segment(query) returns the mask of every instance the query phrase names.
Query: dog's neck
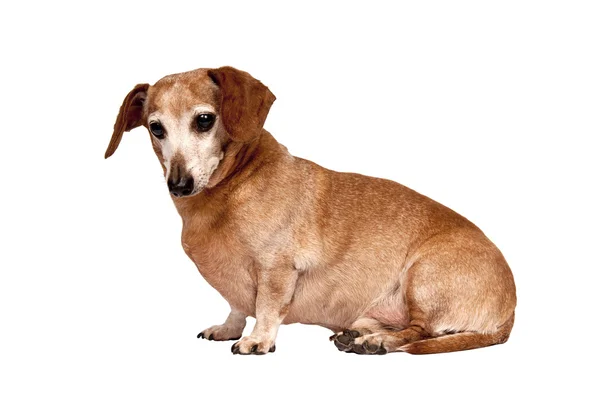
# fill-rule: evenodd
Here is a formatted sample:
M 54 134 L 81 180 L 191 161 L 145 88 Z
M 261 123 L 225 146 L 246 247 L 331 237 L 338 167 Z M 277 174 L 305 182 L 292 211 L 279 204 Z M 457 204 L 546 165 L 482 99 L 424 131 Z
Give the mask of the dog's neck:
M 198 213 L 202 209 L 209 210 L 208 213 L 215 214 L 218 208 L 224 207 L 228 193 L 242 184 L 264 165 L 272 162 L 286 153 L 286 149 L 278 143 L 272 135 L 264 129 L 258 138 L 250 142 L 244 143 L 231 141 L 226 146 L 223 159 L 211 177 L 205 189 L 197 195 L 173 199 L 178 211 L 185 223 L 187 218 Z
M 215 171 L 210 178 L 206 187 L 208 189 L 214 189 L 217 185 L 227 183 L 227 180 L 232 179 L 238 173 L 248 166 L 257 166 L 254 161 L 257 155 L 261 153 L 261 147 L 264 146 L 263 137 L 270 134 L 265 132 L 256 139 L 248 143 L 235 142 L 233 141 L 229 142 L 224 151 L 224 157 Z

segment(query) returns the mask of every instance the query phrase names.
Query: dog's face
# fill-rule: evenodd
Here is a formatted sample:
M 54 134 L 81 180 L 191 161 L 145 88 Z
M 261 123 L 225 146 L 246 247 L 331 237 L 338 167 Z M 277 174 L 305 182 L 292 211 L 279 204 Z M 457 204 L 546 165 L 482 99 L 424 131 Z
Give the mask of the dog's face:
M 260 134 L 269 109 L 275 97 L 264 85 L 246 73 L 230 67 L 216 69 L 201 69 L 165 77 L 152 86 L 145 84 L 137 85 L 125 98 L 115 125 L 114 133 L 106 153 L 107 158 L 116 150 L 124 131 L 143 125 L 149 130 L 153 148 L 162 165 L 170 192 L 175 197 L 195 195 L 206 187 L 224 156 L 229 143 L 233 141 L 245 143 L 256 139 Z
M 223 157 L 228 137 L 224 129 L 219 113 L 220 107 L 219 88 L 208 75 L 204 69 L 191 72 L 165 77 L 148 89 L 146 102 L 147 106 L 146 110 L 147 116 L 145 122 L 151 134 L 152 145 L 165 170 L 169 190 L 175 196 L 193 195 L 203 189 Z

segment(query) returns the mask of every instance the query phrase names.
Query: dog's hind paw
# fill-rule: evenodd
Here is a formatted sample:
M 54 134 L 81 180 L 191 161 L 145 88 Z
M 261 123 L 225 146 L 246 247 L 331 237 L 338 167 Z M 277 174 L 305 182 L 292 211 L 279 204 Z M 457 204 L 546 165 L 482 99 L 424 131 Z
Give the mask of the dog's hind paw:
M 360 336 L 360 332 L 353 330 L 345 330 L 335 334 L 330 337 L 330 341 L 333 341 L 336 347 L 341 351 L 350 352 L 355 339 Z
M 377 344 L 369 339 L 369 335 L 362 337 L 359 331 L 353 330 L 345 330 L 332 336 L 331 335 L 330 339 L 340 351 L 353 353 L 370 355 L 374 354 L 381 355 L 388 353 L 381 343 Z

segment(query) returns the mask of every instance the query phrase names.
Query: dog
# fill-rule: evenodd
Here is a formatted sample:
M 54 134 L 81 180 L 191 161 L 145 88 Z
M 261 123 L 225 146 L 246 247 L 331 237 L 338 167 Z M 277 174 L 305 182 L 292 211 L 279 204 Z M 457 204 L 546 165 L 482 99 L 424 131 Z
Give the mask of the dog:
M 275 351 L 276 335 L 281 324 L 298 323 L 320 325 L 336 333 L 330 338 L 340 351 L 376 355 L 399 351 L 414 354 L 446 353 L 506 343 L 513 326 L 517 294 L 511 270 L 500 251 L 474 224 L 450 209 L 396 182 L 356 174 L 335 172 L 290 154 L 263 126 L 275 97 L 269 89 L 249 74 L 228 66 L 215 69 L 202 69 L 166 76 L 153 85 L 137 84 L 124 99 L 104 158 L 112 156 L 125 132 L 142 125 L 148 129 L 153 149 L 161 164 L 170 194 L 183 222 L 181 242 L 184 250 L 203 276 L 229 303 L 231 310 L 225 322 L 202 331 L 197 337 L 215 341 L 238 340 L 231 349 L 234 354 L 264 354 Z M 257 319 L 251 334 L 242 337 L 248 316 Z

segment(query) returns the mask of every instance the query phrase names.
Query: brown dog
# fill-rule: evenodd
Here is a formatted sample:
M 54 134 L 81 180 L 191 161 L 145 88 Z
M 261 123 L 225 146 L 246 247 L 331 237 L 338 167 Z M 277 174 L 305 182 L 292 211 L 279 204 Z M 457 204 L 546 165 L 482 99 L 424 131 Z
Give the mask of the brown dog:
M 506 342 L 513 326 L 516 295 L 513 276 L 502 254 L 475 225 L 448 208 L 397 183 L 356 174 L 334 172 L 289 154 L 262 126 L 275 97 L 268 88 L 245 72 L 227 66 L 217 69 L 201 69 L 165 77 L 152 86 L 140 83 L 127 95 L 120 110 L 105 157 L 113 155 L 124 132 L 143 125 L 150 131 L 152 145 L 162 165 L 174 203 L 183 221 L 182 246 L 205 279 L 228 301 L 232 310 L 224 323 L 204 330 L 199 336 L 211 340 L 241 339 L 231 347 L 234 354 L 262 354 L 274 351 L 277 332 L 281 323 L 319 324 L 336 332 L 332 339 L 339 350 L 365 354 L 382 354 L 395 351 L 423 354 L 472 349 Z M 256 318 L 256 326 L 249 336 L 241 337 L 248 315 Z

